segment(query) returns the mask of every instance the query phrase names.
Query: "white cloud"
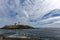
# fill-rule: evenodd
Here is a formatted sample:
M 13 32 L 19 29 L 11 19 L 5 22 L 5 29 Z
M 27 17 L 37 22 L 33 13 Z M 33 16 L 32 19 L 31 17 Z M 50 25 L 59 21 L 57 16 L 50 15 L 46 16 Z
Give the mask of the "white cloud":
M 60 17 L 56 17 L 47 19 L 46 20 L 41 20 L 41 19 L 43 16 L 44 15 L 54 9 L 60 8 L 60 1 L 58 0 L 26 0 L 22 3 L 19 2 L 22 0 L 14 0 L 12 5 L 9 5 L 8 2 L 7 4 L 8 0 L 4 1 L 6 0 L 0 0 L 0 17 L 2 21 L 3 19 L 3 22 L 2 24 L 5 25 L 3 23 L 4 23 L 8 24 L 6 23 L 10 24 L 16 22 L 20 22 L 21 24 L 25 24 L 32 25 L 41 24 L 40 22 L 42 21 L 43 23 L 42 24 L 45 24 L 41 26 L 45 26 L 48 25 L 49 27 L 49 25 L 44 23 L 45 22 L 47 23 L 51 21 L 58 21 L 54 23 L 58 23 L 58 22 L 60 19 L 59 20 Z M 11 10 L 15 11 L 18 15 L 15 16 L 17 17 L 9 18 L 8 19 L 8 15 L 10 10 Z M 28 20 L 38 20 L 35 22 L 31 22 Z M 39 26 L 40 26 L 40 25 L 36 25 Z M 10 19 L 10 23 L 9 21 Z M 53 25 L 52 24 L 52 26 L 53 26 Z

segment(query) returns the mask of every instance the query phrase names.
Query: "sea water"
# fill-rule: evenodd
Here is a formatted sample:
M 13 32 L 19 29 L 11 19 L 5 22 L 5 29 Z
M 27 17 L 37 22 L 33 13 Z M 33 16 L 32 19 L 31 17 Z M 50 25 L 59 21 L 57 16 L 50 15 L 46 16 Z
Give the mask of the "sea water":
M 42 28 L 38 29 L 20 29 L 12 30 L 0 29 L 0 35 L 4 35 L 5 37 L 8 36 L 6 37 L 17 38 L 40 38 L 44 40 L 60 40 L 60 28 Z

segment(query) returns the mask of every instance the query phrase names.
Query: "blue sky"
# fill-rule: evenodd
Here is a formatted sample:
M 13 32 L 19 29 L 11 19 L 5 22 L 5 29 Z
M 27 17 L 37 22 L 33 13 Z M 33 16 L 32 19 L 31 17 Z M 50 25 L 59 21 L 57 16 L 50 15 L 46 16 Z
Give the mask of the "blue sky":
M 2 27 L 2 26 L 4 26 L 4 25 L 10 25 L 11 24 L 17 23 L 18 24 L 30 25 L 34 27 L 57 27 L 57 25 L 59 25 L 58 27 L 60 26 L 60 21 L 59 21 L 60 20 L 60 16 L 54 16 L 54 17 L 51 17 L 52 15 L 58 15 L 60 13 L 59 11 L 55 11 L 59 13 L 55 14 L 54 12 L 52 13 L 52 12 L 54 9 L 60 9 L 60 4 L 59 3 L 60 3 L 60 0 L 0 0 L 0 26 Z M 48 14 L 50 15 L 48 16 Z M 49 12 L 51 12 L 49 13 Z M 51 13 L 51 14 L 50 13 Z M 45 15 L 45 16 L 44 15 Z M 47 18 L 48 17 L 48 18 Z M 46 19 L 45 19 L 46 18 Z

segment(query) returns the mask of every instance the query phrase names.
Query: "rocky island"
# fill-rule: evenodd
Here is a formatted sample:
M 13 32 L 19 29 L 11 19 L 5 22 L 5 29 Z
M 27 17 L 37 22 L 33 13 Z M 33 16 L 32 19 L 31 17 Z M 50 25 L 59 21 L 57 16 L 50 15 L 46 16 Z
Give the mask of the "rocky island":
M 6 25 L 2 28 L 0 29 L 35 29 L 31 26 L 25 25 L 16 24 L 14 25 Z

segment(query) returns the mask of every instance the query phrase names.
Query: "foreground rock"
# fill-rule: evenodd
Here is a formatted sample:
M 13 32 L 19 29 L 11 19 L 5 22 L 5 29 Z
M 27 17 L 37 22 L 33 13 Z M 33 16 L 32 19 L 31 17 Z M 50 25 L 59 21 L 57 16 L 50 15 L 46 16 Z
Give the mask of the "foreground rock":
M 39 38 L 13 38 L 5 37 L 2 35 L 0 35 L 0 40 L 42 40 Z

